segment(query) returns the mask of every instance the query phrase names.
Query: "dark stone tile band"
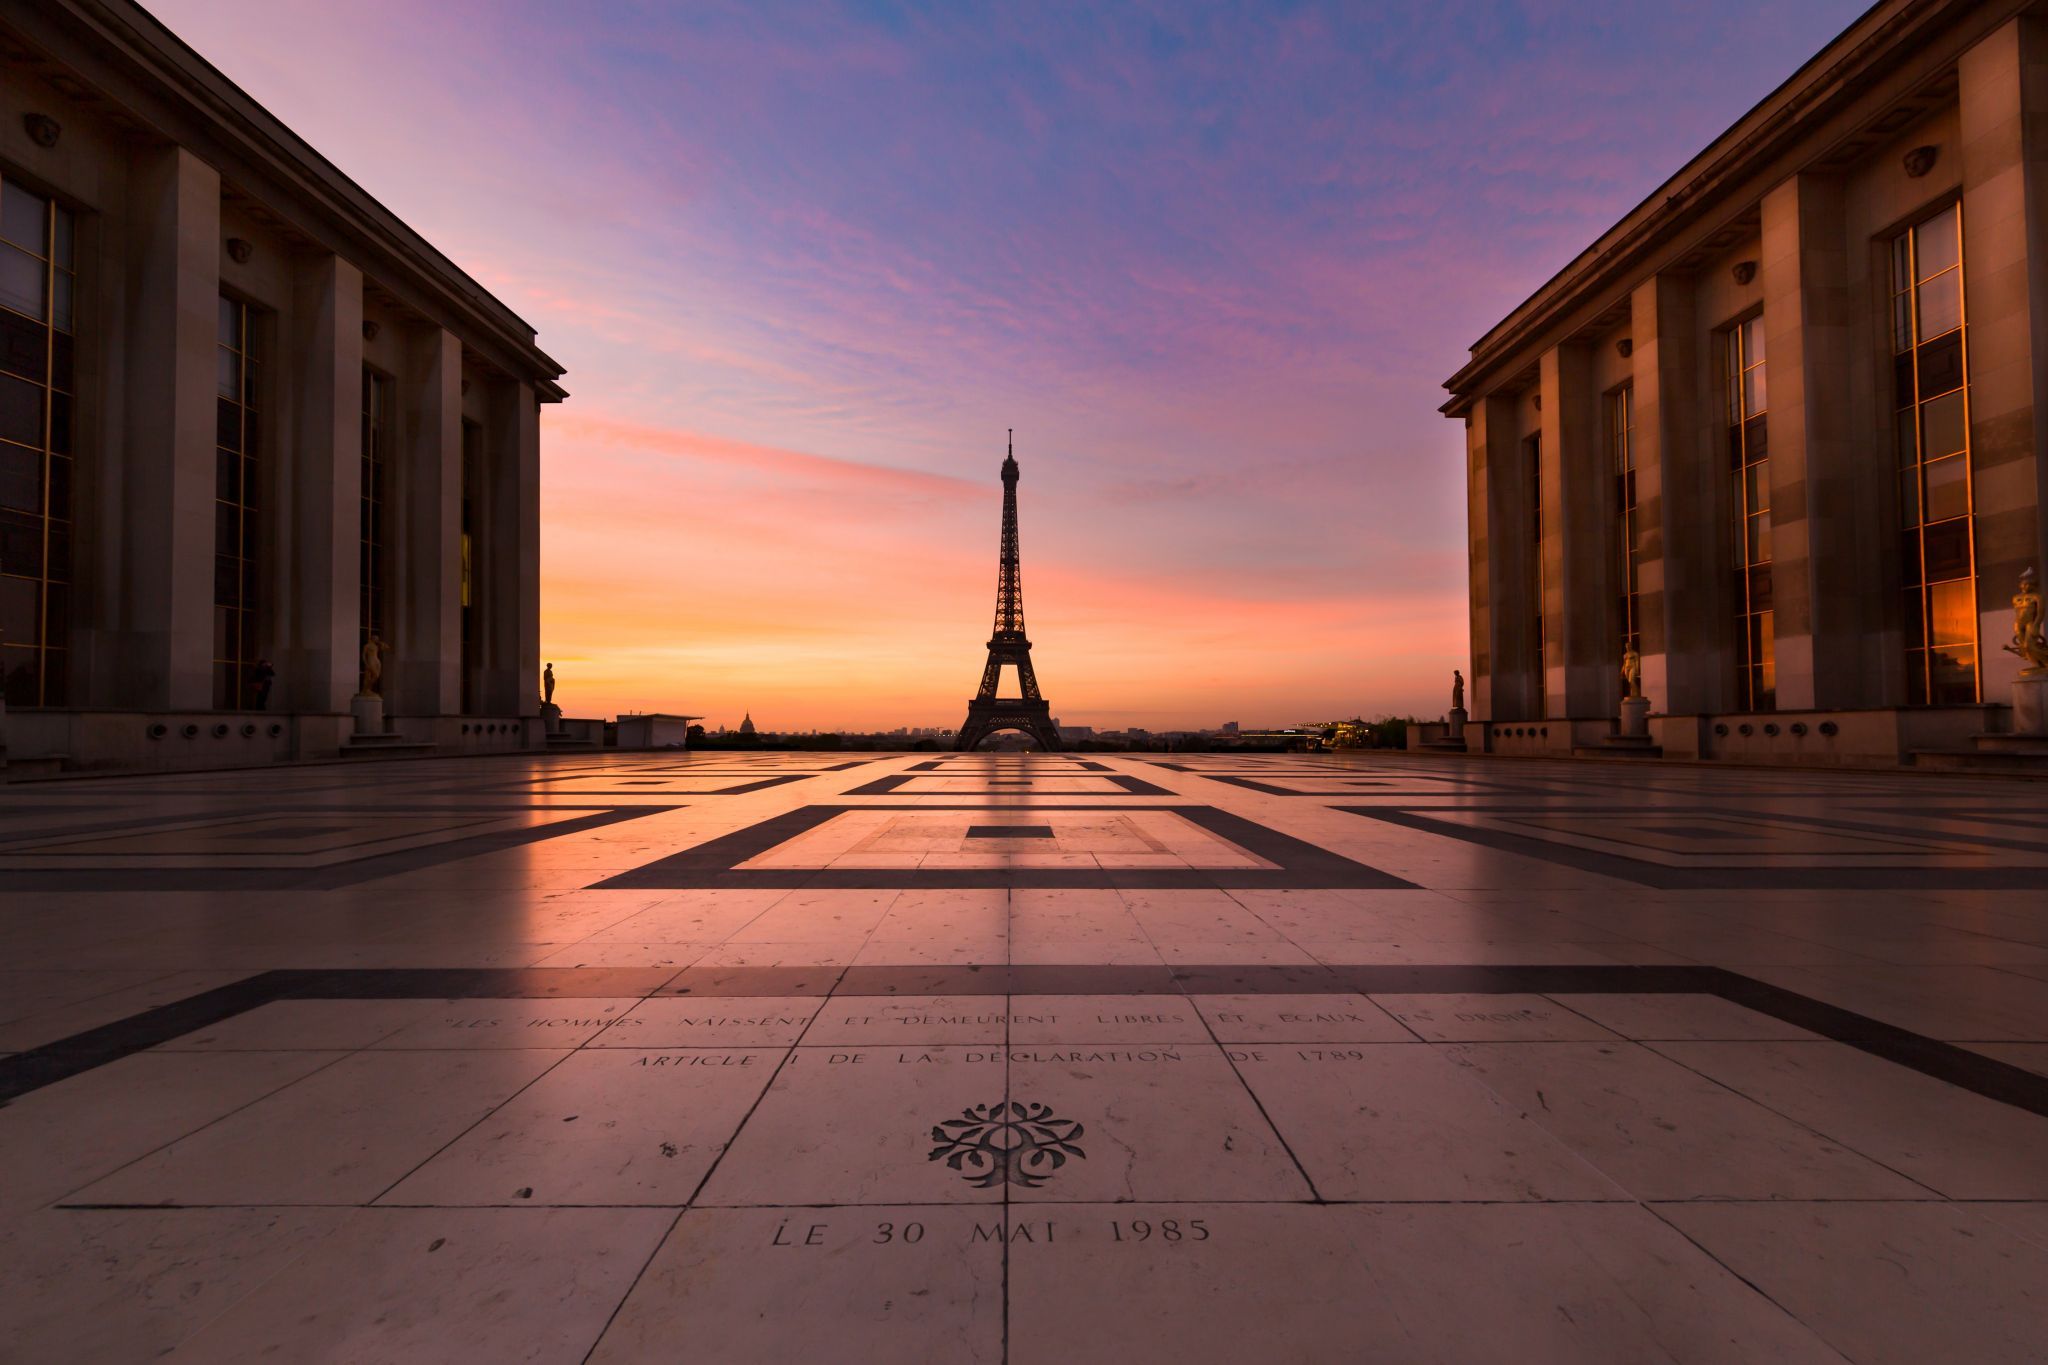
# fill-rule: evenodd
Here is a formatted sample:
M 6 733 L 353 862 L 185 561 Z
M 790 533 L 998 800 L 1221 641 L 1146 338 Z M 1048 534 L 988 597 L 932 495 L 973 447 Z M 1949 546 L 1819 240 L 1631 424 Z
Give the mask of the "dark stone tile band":
M 1003 812 L 1009 809 L 982 804 L 878 805 L 815 805 L 800 807 L 600 882 L 590 889 L 827 888 L 891 889 L 1072 888 L 1187 889 L 1413 889 L 1413 883 L 1226 811 L 1205 805 L 1115 805 L 1114 811 L 1168 811 L 1276 866 L 1270 869 L 1099 869 L 995 867 L 983 869 L 739 869 L 740 864 L 847 812 L 881 810 Z M 1105 810 L 1101 805 L 1032 805 L 1031 813 Z
M 1643 993 L 1712 995 L 2003 1104 L 2048 1118 L 2048 1077 L 1719 967 L 1596 965 L 1406 965 L 1327 967 L 1264 964 L 1170 966 L 962 965 L 954 966 L 667 969 L 624 968 L 388 969 L 281 970 L 264 973 L 0 1060 L 0 1104 L 278 1000 L 734 996 L 1347 994 L 1592 994 Z
M 1818 890 L 2048 890 L 2048 869 L 1873 866 L 1851 867 L 1674 867 L 1549 841 L 1535 837 L 1435 820 L 1413 810 L 1336 804 L 1331 809 L 1623 881 L 1661 890 L 1813 889 Z M 1658 816 L 1676 813 L 1659 807 Z M 1539 813 L 1518 806 L 1521 814 Z M 1628 813 L 1641 814 L 1641 808 L 1631 807 Z
M 346 862 L 306 868 L 224 868 L 8 869 L 1 874 L 8 890 L 120 892 L 275 890 L 329 890 L 387 877 L 684 808 L 682 803 L 595 808 L 585 816 L 523 828 L 456 838 Z M 419 807 L 440 814 L 465 814 L 486 810 L 493 815 L 583 807 L 510 805 L 484 808 Z M 388 813 L 412 808 L 400 806 L 348 808 L 325 807 L 325 814 L 351 809 L 368 809 Z M 146 828 L 158 822 L 131 822 L 131 828 Z M 271 813 L 320 814 L 322 809 Z

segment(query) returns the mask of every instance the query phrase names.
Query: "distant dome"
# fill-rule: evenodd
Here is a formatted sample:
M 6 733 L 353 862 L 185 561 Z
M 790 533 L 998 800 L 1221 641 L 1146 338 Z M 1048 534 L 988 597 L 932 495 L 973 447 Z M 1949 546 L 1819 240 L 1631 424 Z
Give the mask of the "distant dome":
M 744 715 L 742 723 L 738 732 L 743 735 L 752 735 L 756 733 L 756 729 L 749 712 Z

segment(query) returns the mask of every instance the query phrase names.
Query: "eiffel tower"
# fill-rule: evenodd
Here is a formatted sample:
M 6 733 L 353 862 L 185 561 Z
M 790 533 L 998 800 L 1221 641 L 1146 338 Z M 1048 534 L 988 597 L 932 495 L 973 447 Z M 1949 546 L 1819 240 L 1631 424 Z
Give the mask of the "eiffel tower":
M 1057 730 L 1052 723 L 1048 703 L 1040 694 L 1030 658 L 1030 643 L 1025 633 L 1021 593 L 1016 489 L 1020 470 L 1014 458 L 1014 432 L 1001 470 L 1004 492 L 998 592 L 993 632 L 988 645 L 988 658 L 978 692 L 970 702 L 968 716 L 957 736 L 956 749 L 971 751 L 996 730 L 1019 730 L 1034 737 L 1042 750 L 1053 751 L 1061 748 Z M 1022 696 L 1002 699 L 997 694 L 1003 664 L 1015 665 Z

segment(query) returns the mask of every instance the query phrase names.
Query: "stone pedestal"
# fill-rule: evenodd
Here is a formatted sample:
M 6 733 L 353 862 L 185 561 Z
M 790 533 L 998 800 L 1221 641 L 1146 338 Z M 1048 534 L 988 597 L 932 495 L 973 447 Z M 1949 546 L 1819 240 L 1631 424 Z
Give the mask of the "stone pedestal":
M 1464 708 L 1454 707 L 1449 711 L 1446 724 L 1446 739 L 1462 741 L 1464 728 L 1468 718 L 1468 713 Z
M 384 709 L 382 697 L 374 694 L 358 694 L 352 699 L 351 708 L 354 720 L 354 735 L 361 737 L 382 735 L 384 731 Z
M 2048 673 L 2021 674 L 2012 684 L 2012 732 L 2016 735 L 2048 735 Z
M 563 729 L 562 720 L 563 713 L 559 705 L 545 701 L 540 708 L 540 713 L 547 735 L 560 735 Z
M 1649 733 L 1647 723 L 1650 707 L 1649 699 L 1640 697 L 1631 697 L 1622 699 L 1620 707 L 1620 737 L 1627 739 L 1646 739 Z

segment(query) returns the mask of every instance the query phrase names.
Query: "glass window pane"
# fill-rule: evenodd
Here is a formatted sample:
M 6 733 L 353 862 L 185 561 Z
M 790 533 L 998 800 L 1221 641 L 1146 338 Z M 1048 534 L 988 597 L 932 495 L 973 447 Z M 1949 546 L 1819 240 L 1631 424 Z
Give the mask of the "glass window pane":
M 1908 467 L 1899 474 L 1900 525 L 1904 527 L 1917 527 L 1921 521 L 1919 489 L 1920 481 L 1919 470 L 1915 467 Z
M 1759 366 L 1765 361 L 1765 340 L 1761 315 L 1757 315 L 1743 324 L 1743 345 L 1746 355 L 1747 363 L 1752 366 Z
M 1919 397 L 1924 400 L 1960 387 L 1963 382 L 1961 332 L 1950 332 L 1946 336 L 1918 348 L 1918 379 Z
M 235 301 L 222 295 L 218 300 L 217 323 L 217 340 L 222 346 L 239 349 L 239 310 Z
M 1894 294 L 1903 297 L 1914 282 L 1911 267 L 1910 244 L 1910 233 L 1902 233 L 1892 242 L 1891 265 L 1891 289 Z
M 1956 206 L 1952 205 L 1939 214 L 1918 225 L 1914 230 L 1918 274 L 1923 281 L 1940 273 L 1959 263 L 1959 244 L 1958 235 L 1959 215 Z
M 1948 271 L 1921 284 L 1918 289 L 1919 324 L 1918 339 L 1924 342 L 1953 330 L 1961 325 L 1960 271 Z
M 57 389 L 68 392 L 73 389 L 75 344 L 67 333 L 58 332 L 53 335 L 51 350 L 52 362 L 51 383 Z
M 1895 431 L 1894 436 L 1895 448 L 1901 468 L 1909 467 L 1917 461 L 1917 410 L 1913 405 L 1899 409 L 1895 414 Z
M 1954 579 L 1967 579 L 1971 573 L 1970 548 L 1967 517 L 1930 523 L 1923 530 L 1924 569 L 1929 584 Z
M 40 517 L 43 503 L 43 459 L 40 451 L 24 446 L 0 442 L 0 507 L 34 514 Z M 30 566 L 9 564 L 5 568 L 13 571 L 23 571 Z
M 236 353 L 224 346 L 217 348 L 217 394 L 221 397 L 231 399 L 236 398 L 240 390 L 240 361 Z
M 1932 460 L 1964 450 L 1966 445 L 1966 427 L 1964 393 L 1960 388 L 1922 404 L 1922 459 Z
M 71 332 L 75 329 L 74 308 L 74 277 L 66 273 L 59 272 L 55 277 L 54 283 L 55 291 L 53 313 L 53 323 L 60 331 Z
M 1932 584 L 1928 589 L 1929 625 L 1932 645 L 1937 648 L 1974 645 L 1975 635 L 1974 583 L 1967 579 Z
M 11 311 L 0 310 L 0 370 L 36 381 L 43 380 L 47 370 L 49 333 L 47 328 L 34 320 Z
M 1967 475 L 1967 455 L 1954 455 L 1928 462 L 1925 466 L 1926 519 L 1932 523 L 1964 516 L 1970 511 Z
M 1767 410 L 1765 371 L 1761 365 L 1744 372 L 1741 399 L 1745 416 L 1752 417 Z
M 241 441 L 239 407 L 229 399 L 217 398 L 217 425 L 216 444 L 224 450 L 240 451 Z
M 1754 416 L 1745 424 L 1744 439 L 1748 459 L 1753 462 L 1767 458 L 1769 451 L 1768 428 L 1767 420 L 1762 416 Z
M 13 182 L 0 183 L 0 236 L 40 256 L 47 255 L 48 201 Z
M 1892 305 L 1892 348 L 1895 353 L 1908 351 L 1914 342 L 1912 326 L 1910 293 L 1900 293 L 1893 296 Z
M 59 268 L 69 272 L 75 269 L 74 242 L 75 233 L 74 215 L 68 210 L 60 206 L 54 211 L 56 229 L 54 261 Z
M 1767 562 L 1750 567 L 1748 571 L 1748 606 L 1751 611 L 1767 611 L 1773 606 L 1772 570 Z
M 25 252 L 0 243 L 0 304 L 39 320 L 46 320 L 45 292 L 47 267 L 43 261 Z
M 44 440 L 43 421 L 43 406 L 44 390 L 38 385 L 10 376 L 0 375 L 0 438 L 41 448 Z

